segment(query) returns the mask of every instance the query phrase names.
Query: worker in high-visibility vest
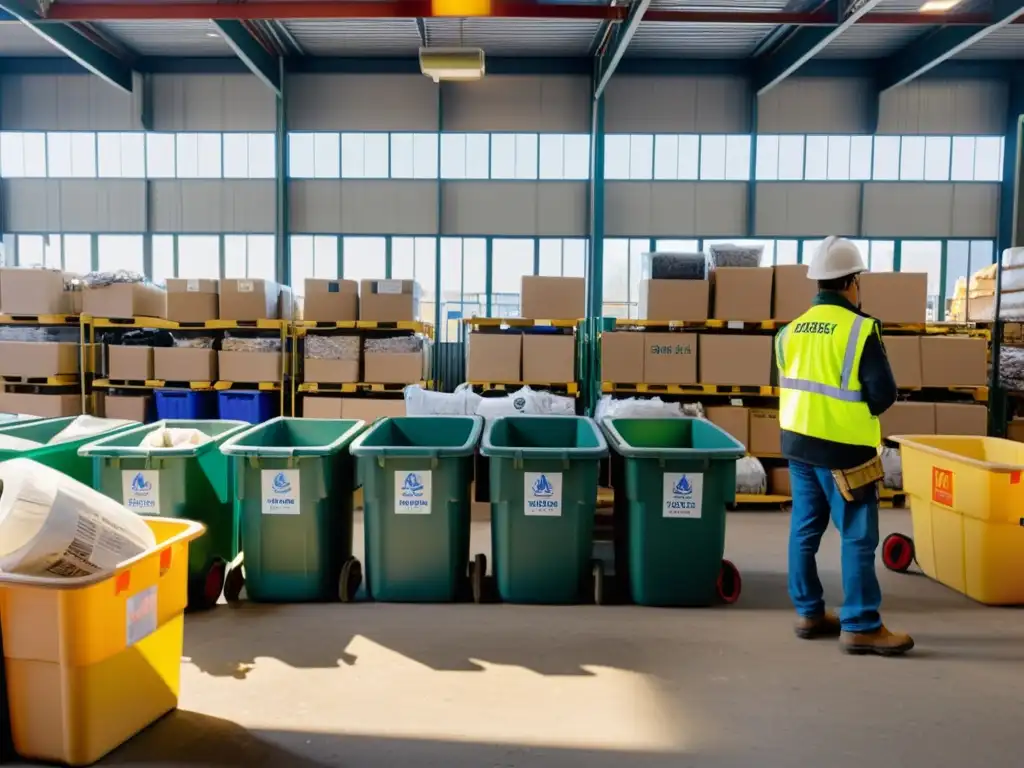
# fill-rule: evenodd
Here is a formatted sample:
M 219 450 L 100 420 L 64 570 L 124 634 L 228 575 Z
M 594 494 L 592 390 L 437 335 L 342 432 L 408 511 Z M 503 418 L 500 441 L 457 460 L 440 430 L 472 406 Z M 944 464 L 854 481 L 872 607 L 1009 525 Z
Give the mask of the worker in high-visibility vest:
M 878 482 L 882 476 L 880 457 L 881 431 L 878 417 L 896 401 L 897 389 L 876 321 L 859 310 L 859 274 L 867 269 L 857 247 L 850 241 L 829 236 L 815 252 L 807 277 L 818 282 L 819 291 L 810 309 L 778 332 L 775 347 L 779 372 L 782 453 L 789 463 L 793 504 L 789 545 L 789 593 L 797 612 L 796 635 L 804 639 L 839 636 L 841 648 L 848 653 L 900 655 L 914 647 L 911 636 L 886 630 L 880 615 L 881 593 L 875 570 L 875 554 L 879 543 Z M 817 573 L 816 554 L 830 518 L 840 533 L 844 601 L 839 614 L 826 610 L 823 589 Z

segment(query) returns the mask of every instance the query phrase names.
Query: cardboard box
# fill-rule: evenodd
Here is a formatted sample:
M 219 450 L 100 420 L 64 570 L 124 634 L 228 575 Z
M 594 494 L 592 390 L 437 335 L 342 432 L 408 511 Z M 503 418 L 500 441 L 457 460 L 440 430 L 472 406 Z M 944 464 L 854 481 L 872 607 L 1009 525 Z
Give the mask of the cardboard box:
M 585 279 L 578 277 L 558 277 L 525 275 L 521 278 L 520 317 L 532 319 L 579 319 L 586 317 L 585 290 Z
M 387 417 L 397 417 L 406 415 L 405 400 L 400 398 L 393 399 L 371 398 L 341 398 L 342 418 L 349 419 L 356 419 L 371 422 L 378 418 Z
M 0 309 L 4 314 L 19 315 L 62 314 L 73 313 L 73 293 L 64 290 L 64 274 L 53 269 L 27 268 L 0 268 Z
M 644 333 L 645 353 L 643 371 L 643 382 L 653 384 L 676 384 L 685 385 L 697 383 L 697 335 L 690 333 Z
M 712 406 L 705 408 L 705 414 L 707 419 L 740 441 L 747 450 L 750 441 L 749 420 L 749 408 L 736 406 Z
M 154 352 L 154 379 L 166 381 L 206 381 L 211 382 L 217 380 L 217 350 L 210 349 L 175 347 L 155 347 Z
M 646 334 L 641 332 L 623 331 L 604 331 L 601 335 L 601 378 L 602 382 L 623 383 L 638 383 L 644 381 L 645 339 Z
M 104 414 L 106 418 L 119 419 L 124 419 L 141 422 L 151 421 L 153 400 L 151 395 L 131 396 L 125 396 L 107 395 L 104 399 Z
M 303 380 L 312 383 L 346 383 L 359 381 L 360 365 L 358 360 L 346 360 L 316 359 L 306 358 L 304 362 L 304 371 Z
M 936 434 L 936 412 L 934 403 L 924 403 L 896 402 L 884 413 L 880 417 L 882 436 L 886 438 L 892 435 L 930 434 Z
M 282 319 L 288 320 L 301 319 L 296 316 L 297 302 L 293 290 L 290 286 L 279 285 L 278 310 L 278 317 Z
M 307 278 L 305 282 L 305 292 L 303 314 L 303 319 L 308 321 L 329 322 L 347 322 L 359 320 L 358 282 L 351 280 L 334 280 Z
M 168 320 L 186 323 L 196 323 L 219 319 L 219 281 L 212 279 L 188 279 L 172 278 L 166 280 L 167 292 L 166 300 L 167 304 L 166 316 Z
M 27 377 L 45 377 L 77 374 L 80 369 L 80 348 L 78 343 L 41 341 L 37 342 L 0 341 L 0 375 Z
M 936 434 L 943 435 L 966 435 L 983 436 L 987 435 L 988 410 L 984 405 L 960 403 L 937 403 L 935 407 L 936 417 Z
M 713 318 L 728 321 L 762 321 L 770 319 L 772 312 L 772 299 L 773 267 L 744 268 L 740 267 L 719 267 L 713 271 L 714 298 Z
M 700 353 L 700 382 L 705 384 L 726 385 L 767 386 L 771 385 L 773 337 L 766 335 L 701 334 L 699 343 Z
M 1007 439 L 1008 439 L 1018 442 L 1024 442 L 1024 418 L 1015 418 L 1008 423 L 1007 428 Z
M 425 376 L 426 362 L 428 358 L 426 347 L 421 352 L 364 352 L 364 381 L 370 383 L 412 384 L 423 380 Z
M 339 419 L 343 418 L 343 407 L 344 399 L 339 397 L 315 396 L 303 395 L 301 402 L 301 417 L 308 418 Z
M 108 345 L 108 356 L 107 375 L 110 380 L 145 380 L 154 378 L 154 349 L 149 346 Z
M 767 470 L 768 482 L 768 491 L 770 495 L 791 496 L 792 494 L 789 470 L 788 466 L 783 466 L 779 467 L 772 467 Z
M 245 321 L 279 318 L 279 303 L 280 287 L 276 282 L 260 279 L 225 279 L 220 282 L 219 320 Z
M 166 290 L 152 285 L 141 283 L 117 283 L 100 287 L 85 287 L 83 299 L 83 313 L 98 317 L 121 318 L 143 317 L 166 318 L 167 309 Z
M 921 337 L 922 383 L 924 387 L 944 387 L 961 386 L 968 387 L 985 386 L 988 380 L 987 357 L 987 343 L 985 339 L 951 335 L 952 336 L 931 336 Z
M 281 380 L 282 374 L 282 352 L 220 351 L 218 355 L 219 367 L 219 380 L 231 382 L 255 383 L 262 382 L 277 382 Z
M 82 402 L 80 394 L 37 394 L 2 392 L 0 396 L 0 412 L 25 414 L 51 418 L 78 415 L 82 413 Z
M 859 276 L 861 311 L 885 323 L 926 323 L 927 307 L 927 273 L 894 272 L 864 272 Z
M 575 337 L 570 334 L 524 334 L 522 342 L 522 381 L 561 383 L 575 381 Z
M 919 389 L 922 385 L 921 337 L 916 335 L 883 335 L 882 339 L 890 366 L 896 381 L 897 387 L 907 389 Z
M 778 456 L 781 452 L 781 431 L 779 423 L 779 414 L 778 410 L 760 409 L 751 409 L 750 414 L 750 435 L 749 452 L 756 456 Z
M 492 333 L 470 332 L 467 339 L 468 355 L 466 380 L 473 382 L 516 382 L 521 381 L 522 334 L 514 333 Z
M 363 280 L 360 285 L 359 320 L 388 322 L 399 321 L 413 321 L 419 319 L 420 287 L 414 280 Z
M 651 320 L 701 321 L 709 319 L 710 282 L 705 280 L 649 279 L 640 281 L 639 318 Z
M 782 265 L 774 267 L 773 288 L 772 319 L 785 322 L 793 320 L 809 309 L 818 291 L 816 282 L 807 278 L 808 265 Z

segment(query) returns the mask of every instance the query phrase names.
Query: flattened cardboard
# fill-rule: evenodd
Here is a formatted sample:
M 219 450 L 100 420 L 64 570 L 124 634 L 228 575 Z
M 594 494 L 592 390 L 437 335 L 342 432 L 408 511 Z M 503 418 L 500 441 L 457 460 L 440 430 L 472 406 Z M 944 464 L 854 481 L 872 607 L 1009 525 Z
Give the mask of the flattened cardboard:
M 697 335 L 690 333 L 644 333 L 645 353 L 643 371 L 645 383 L 656 384 L 676 384 L 685 385 L 697 383 Z
M 167 298 L 164 289 L 144 283 L 118 283 L 99 287 L 86 286 L 83 296 L 83 313 L 96 317 L 113 318 L 151 317 L 158 318 L 165 318 L 167 313 Z
M 882 437 L 886 438 L 895 435 L 930 434 L 936 434 L 936 412 L 934 403 L 923 403 L 897 402 L 884 413 L 880 417 Z
M 704 280 L 648 279 L 640 282 L 639 318 L 650 320 L 700 321 L 708 320 L 711 282 Z
M 762 321 L 770 319 L 772 311 L 772 295 L 773 267 L 719 267 L 713 271 L 713 318 L 727 321 Z
M 503 383 L 521 381 L 522 334 L 512 333 L 494 333 L 470 332 L 467 338 L 468 357 L 466 381 Z
M 987 340 L 980 338 L 972 338 L 964 336 L 951 335 L 949 336 L 929 336 L 921 337 L 922 382 L 925 387 L 978 387 L 987 385 Z
M 173 347 L 156 347 L 154 351 L 154 379 L 166 381 L 200 381 L 211 382 L 217 380 L 217 352 L 212 349 Z
M 150 346 L 108 345 L 108 358 L 107 375 L 110 380 L 145 380 L 154 378 L 154 350 Z
M 780 265 L 774 267 L 772 315 L 772 319 L 782 322 L 790 322 L 808 310 L 817 294 L 817 282 L 807 278 L 808 265 Z
M 988 411 L 985 405 L 960 403 L 936 403 L 935 407 L 936 415 L 936 434 L 945 435 L 964 435 L 983 436 L 987 434 Z
M 72 292 L 64 291 L 64 276 L 63 272 L 46 269 L 23 267 L 0 267 L 0 312 L 13 315 L 63 314 L 74 313 Z
M 863 272 L 859 278 L 861 311 L 885 323 L 925 323 L 927 314 L 927 273 L 893 272 Z
M 734 437 L 743 444 L 744 448 L 749 450 L 750 439 L 749 408 L 737 406 L 711 406 L 705 408 L 705 415 L 707 419 Z
M 167 319 L 176 322 L 194 323 L 215 320 L 219 318 L 219 281 L 211 279 L 189 279 L 173 278 L 167 280 Z
M 305 292 L 303 314 L 303 320 L 322 322 L 347 322 L 359 320 L 359 282 L 352 280 L 335 280 L 306 278 L 304 288 Z
M 335 360 L 306 358 L 304 362 L 304 381 L 312 383 L 344 383 L 359 382 L 360 365 L 358 360 Z
M 219 351 L 218 355 L 219 365 L 219 380 L 231 382 L 246 383 L 277 382 L 281 380 L 282 372 L 282 352 Z
M 525 334 L 523 338 L 522 361 L 523 381 L 560 383 L 575 381 L 575 336 L 565 334 Z
M 774 456 L 781 453 L 781 431 L 779 423 L 779 411 L 769 409 L 752 409 L 750 413 L 750 440 L 749 449 L 750 453 L 756 456 Z
M 773 337 L 766 335 L 700 334 L 700 382 L 704 384 L 750 386 L 771 386 Z
M 81 394 L 36 394 L 5 392 L 0 392 L 0 412 L 25 414 L 43 417 L 53 417 L 74 416 L 82 413 Z
M 882 339 L 888 360 L 898 388 L 905 389 L 919 389 L 922 385 L 922 372 L 921 337 L 917 335 L 883 335 Z
M 362 280 L 360 284 L 359 319 L 366 321 L 390 322 L 403 321 L 414 321 L 419 319 L 421 291 L 417 282 L 413 280 Z
M 524 275 L 521 279 L 520 306 L 520 314 L 523 318 L 534 319 L 579 319 L 585 317 L 585 279 L 578 277 L 560 277 Z
M 601 381 L 616 383 L 636 383 L 645 381 L 644 374 L 644 365 L 646 350 L 645 332 L 606 331 L 601 334 L 602 351 L 601 366 Z
M 244 321 L 279 318 L 279 303 L 280 287 L 276 282 L 260 279 L 223 279 L 220 285 L 220 297 L 219 314 L 221 320 Z
M 77 374 L 80 369 L 80 348 L 78 343 L 70 342 L 51 342 L 47 341 L 35 342 L 0 341 L 0 375 L 30 377 L 45 377 Z

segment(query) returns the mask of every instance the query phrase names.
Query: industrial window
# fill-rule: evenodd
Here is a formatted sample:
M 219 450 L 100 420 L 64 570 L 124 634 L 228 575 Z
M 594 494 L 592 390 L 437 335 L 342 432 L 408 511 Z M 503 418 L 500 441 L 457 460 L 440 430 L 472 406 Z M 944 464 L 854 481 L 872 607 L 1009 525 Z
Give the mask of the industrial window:
M 390 149 L 391 157 L 390 174 L 391 178 L 437 179 L 438 175 L 439 159 L 439 139 L 437 134 L 427 133 L 393 133 L 390 137 Z
M 490 170 L 489 155 L 490 135 L 479 133 L 442 133 L 440 140 L 440 176 L 444 179 L 488 179 Z
M 947 242 L 946 261 L 946 280 L 943 301 L 940 305 L 941 310 L 940 321 L 948 316 L 951 302 L 955 294 L 956 284 L 959 279 L 969 280 L 970 276 L 979 270 L 994 263 L 995 255 L 995 243 L 990 240 L 951 240 Z M 967 307 L 968 317 L 965 319 L 970 319 L 971 307 Z M 968 304 L 970 299 L 968 294 Z
M 342 240 L 342 277 L 349 280 L 381 279 L 385 276 L 387 243 L 385 237 L 344 236 Z
M 369 178 L 389 178 L 389 133 L 341 133 L 341 177 L 354 179 Z
M 276 280 L 275 244 L 274 235 L 225 235 L 223 248 L 224 256 L 224 278 L 250 278 Z
M 165 284 L 166 280 L 175 276 L 174 254 L 175 248 L 175 235 L 152 235 L 151 244 L 152 272 L 150 277 L 153 282 L 160 285 Z
M 439 283 L 441 288 L 440 305 L 440 314 L 442 326 L 438 333 L 442 341 L 454 341 L 460 338 L 462 324 L 461 319 L 465 317 L 484 317 L 487 313 L 486 277 L 487 261 L 487 241 L 483 238 L 442 237 L 439 245 L 440 251 L 441 271 Z
M 275 178 L 275 138 L 273 133 L 225 133 L 223 137 L 223 178 Z
M 654 146 L 654 178 L 660 180 L 698 180 L 700 173 L 700 137 L 696 135 L 656 135 Z
M 84 274 L 92 270 L 92 236 L 87 234 L 53 234 L 47 235 L 26 234 L 15 236 L 15 265 L 20 266 L 43 266 L 63 269 L 80 274 Z
M 148 178 L 174 178 L 176 174 L 175 151 L 175 135 L 166 133 L 148 133 L 146 137 L 146 174 Z
M 436 237 L 393 237 L 392 242 L 391 267 L 391 277 L 395 279 L 410 279 L 418 281 L 421 291 L 420 315 L 424 320 L 431 323 L 435 321 L 437 294 L 437 273 L 436 264 L 438 244 Z
M 340 133 L 320 132 L 316 133 L 288 133 L 289 149 L 289 164 L 288 175 L 292 178 L 331 178 L 336 179 L 340 177 Z
M 52 178 L 88 178 L 96 176 L 96 149 L 94 133 L 79 133 L 53 132 L 46 135 L 47 154 L 47 175 Z
M 0 134 L 0 176 L 7 178 L 26 177 L 46 177 L 46 138 L 44 133 L 4 132 Z
M 498 180 L 511 179 L 529 180 L 538 178 L 538 134 L 528 133 L 507 134 L 499 133 L 491 135 L 491 171 L 490 178 Z
M 543 180 L 585 180 L 589 178 L 590 156 L 590 137 L 586 134 L 539 134 L 539 178 Z
M 695 253 L 700 252 L 701 248 L 698 240 L 694 239 L 660 239 L 655 241 L 654 246 L 654 250 L 660 252 L 691 253 Z
M 221 178 L 223 174 L 222 163 L 222 134 L 212 133 L 180 133 L 176 135 L 175 150 L 177 178 Z
M 142 178 L 146 177 L 145 133 L 127 133 L 105 132 L 96 134 L 97 148 L 97 175 L 102 178 Z
M 941 241 L 922 241 L 906 240 L 901 243 L 901 262 L 900 271 L 907 272 L 923 272 L 928 274 L 927 321 L 934 321 L 938 319 L 939 313 L 939 302 L 940 282 L 943 245 Z
M 338 239 L 337 235 L 294 235 L 290 237 L 291 275 L 293 289 L 297 296 L 304 296 L 305 280 L 309 278 L 337 279 L 339 262 Z
M 603 312 L 604 316 L 638 318 L 639 298 L 639 290 L 642 268 L 642 254 L 650 252 L 651 242 L 648 238 L 635 238 L 631 239 L 609 238 L 604 241 Z
M 219 279 L 221 275 L 221 237 L 217 235 L 179 235 L 177 243 L 178 249 L 177 277 L 195 279 Z
M 536 242 L 533 238 L 494 238 L 492 242 L 492 300 L 491 315 L 501 317 L 520 317 L 520 293 L 522 276 L 534 274 L 534 261 Z
M 586 263 L 588 247 L 588 241 L 583 238 L 540 238 L 538 242 L 538 274 L 546 276 L 561 276 L 584 277 L 586 272 Z
M 97 240 L 97 264 L 100 271 L 128 270 L 144 275 L 144 244 L 142 235 L 98 235 Z

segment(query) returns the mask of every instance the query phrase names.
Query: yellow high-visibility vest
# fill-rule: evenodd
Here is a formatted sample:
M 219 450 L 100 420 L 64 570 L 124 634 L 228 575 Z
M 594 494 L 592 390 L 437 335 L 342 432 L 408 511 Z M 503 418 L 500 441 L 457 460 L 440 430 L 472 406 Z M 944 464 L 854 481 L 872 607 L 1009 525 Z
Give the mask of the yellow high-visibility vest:
M 845 444 L 877 447 L 882 440 L 879 419 L 872 415 L 864 401 L 858 373 L 863 350 L 869 337 L 875 330 L 875 322 L 840 306 L 823 304 L 814 306 L 779 332 L 775 341 L 780 391 L 780 428 L 795 433 Z

